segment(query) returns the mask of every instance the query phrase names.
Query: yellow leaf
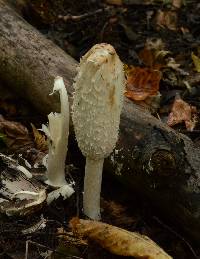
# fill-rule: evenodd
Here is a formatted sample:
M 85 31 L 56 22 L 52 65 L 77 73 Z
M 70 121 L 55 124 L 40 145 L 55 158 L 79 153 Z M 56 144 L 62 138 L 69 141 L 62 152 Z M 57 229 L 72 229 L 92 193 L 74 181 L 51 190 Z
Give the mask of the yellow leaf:
M 86 238 L 94 241 L 110 252 L 117 255 L 134 257 L 135 258 L 162 259 L 173 259 L 167 253 L 154 242 L 146 236 L 140 234 L 135 232 L 130 232 L 120 228 L 111 225 L 96 221 L 88 220 L 84 220 L 76 218 L 73 218 L 70 222 L 73 232 L 79 236 L 86 237 Z
M 34 141 L 37 149 L 44 152 L 47 151 L 48 147 L 47 142 L 45 135 L 41 134 L 31 122 L 31 124 L 32 128 L 34 137 Z
M 195 66 L 196 71 L 199 72 L 200 72 L 200 58 L 198 57 L 192 52 L 191 56 L 194 64 Z

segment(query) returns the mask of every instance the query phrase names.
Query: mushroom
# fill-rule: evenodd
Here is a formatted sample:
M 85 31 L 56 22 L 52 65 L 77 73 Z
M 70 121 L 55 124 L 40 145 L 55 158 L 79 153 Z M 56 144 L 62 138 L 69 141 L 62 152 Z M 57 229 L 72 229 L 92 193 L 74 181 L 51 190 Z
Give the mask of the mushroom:
M 84 184 L 83 205 L 84 214 L 92 219 L 99 220 L 100 218 L 100 198 L 102 174 L 104 158 L 108 157 L 115 147 L 118 136 L 121 109 L 122 109 L 125 80 L 124 76 L 123 65 L 118 56 L 114 48 L 108 44 L 102 43 L 94 46 L 82 57 L 78 74 L 75 80 L 74 87 L 75 89 L 73 105 L 73 111 L 72 118 L 78 145 L 86 159 Z
M 59 92 L 60 96 L 61 109 L 60 113 L 55 113 L 51 112 L 48 116 L 49 122 L 49 126 L 42 125 L 42 129 L 46 134 L 49 141 L 49 150 L 48 154 L 47 163 L 44 158 L 44 160 L 47 167 L 47 171 L 46 173 L 47 179 L 45 183 L 57 189 L 49 193 L 47 197 L 47 203 L 50 204 L 54 200 L 61 196 L 65 199 L 69 197 L 74 193 L 74 188 L 73 190 L 72 184 L 68 184 L 65 179 L 65 161 L 68 148 L 69 123 L 69 105 L 67 92 L 65 87 L 64 82 L 62 77 L 56 76 L 54 83 L 53 93 L 57 91 Z
M 47 166 L 47 171 L 46 173 L 47 179 L 46 183 L 51 186 L 56 187 L 60 187 L 66 184 L 65 175 L 65 161 L 68 148 L 69 123 L 69 108 L 68 97 L 67 93 L 62 77 L 56 76 L 54 84 L 53 92 L 52 94 L 58 91 L 60 95 L 61 109 L 61 113 L 55 113 L 51 112 L 48 116 L 49 126 L 42 125 L 42 129 L 46 134 L 48 138 L 49 142 L 49 148 Z

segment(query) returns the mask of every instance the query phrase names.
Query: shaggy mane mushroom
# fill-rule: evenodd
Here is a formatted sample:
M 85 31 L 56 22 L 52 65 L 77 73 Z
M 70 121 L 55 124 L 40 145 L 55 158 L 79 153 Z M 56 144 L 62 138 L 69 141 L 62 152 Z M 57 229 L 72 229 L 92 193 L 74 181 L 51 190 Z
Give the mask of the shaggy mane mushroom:
M 74 84 L 75 89 L 73 107 L 73 112 L 72 116 L 76 137 L 79 147 L 86 158 L 84 185 L 83 206 L 84 214 L 93 219 L 100 220 L 100 198 L 102 174 L 104 158 L 110 155 L 114 148 L 117 142 L 120 119 L 120 115 L 123 101 L 124 81 L 125 83 L 123 65 L 118 56 L 115 50 L 111 45 L 102 43 L 94 46 L 83 56 L 80 62 L 80 68 Z

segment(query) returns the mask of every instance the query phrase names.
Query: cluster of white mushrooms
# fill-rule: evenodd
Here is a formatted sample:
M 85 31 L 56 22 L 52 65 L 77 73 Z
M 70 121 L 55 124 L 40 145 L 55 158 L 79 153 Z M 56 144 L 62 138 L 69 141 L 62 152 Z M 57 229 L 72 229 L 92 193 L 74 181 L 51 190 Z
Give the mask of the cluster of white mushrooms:
M 123 65 L 118 56 L 114 48 L 108 44 L 97 44 L 90 49 L 81 59 L 78 74 L 75 80 L 74 87 L 75 88 L 72 114 L 72 118 L 77 141 L 78 145 L 86 159 L 83 201 L 83 213 L 92 219 L 100 220 L 100 197 L 103 165 L 104 159 L 111 153 L 117 142 L 118 136 L 121 109 L 122 109 L 124 85 L 125 80 L 124 77 Z M 43 125 L 43 129 L 47 135 L 49 140 L 48 166 L 46 175 L 48 179 L 46 183 L 52 186 L 60 189 L 56 189 L 56 196 L 59 192 L 64 196 L 69 197 L 73 192 L 72 186 L 66 183 L 65 176 L 65 160 L 67 151 L 69 128 L 69 106 L 67 93 L 63 81 L 61 77 L 56 77 L 53 91 L 59 91 L 61 103 L 61 112 L 58 114 L 52 113 L 48 114 L 49 124 L 48 128 Z

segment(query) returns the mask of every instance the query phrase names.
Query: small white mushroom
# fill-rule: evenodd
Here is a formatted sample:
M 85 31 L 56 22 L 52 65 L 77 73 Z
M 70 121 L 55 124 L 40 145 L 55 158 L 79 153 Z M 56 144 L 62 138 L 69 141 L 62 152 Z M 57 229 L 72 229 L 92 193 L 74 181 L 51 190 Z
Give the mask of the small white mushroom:
M 61 109 L 60 113 L 55 113 L 51 112 L 48 116 L 49 122 L 49 126 L 42 125 L 42 129 L 46 134 L 48 138 L 49 142 L 49 147 L 48 158 L 45 157 L 44 160 L 47 167 L 47 174 L 46 172 L 47 180 L 45 183 L 51 186 L 59 189 L 55 190 L 48 194 L 47 199 L 47 203 L 50 204 L 53 200 L 57 199 L 61 195 L 65 199 L 69 197 L 74 193 L 74 188 L 73 190 L 72 184 L 68 184 L 65 179 L 65 163 L 68 147 L 69 123 L 69 105 L 67 92 L 65 87 L 64 82 L 62 77 L 56 76 L 54 84 L 53 93 L 57 91 L 59 92 L 60 96 Z
M 66 156 L 68 148 L 69 123 L 69 108 L 68 97 L 67 93 L 62 77 L 56 77 L 54 84 L 53 93 L 57 91 L 59 92 L 60 96 L 61 109 L 60 113 L 55 113 L 51 112 L 48 116 L 49 123 L 48 127 L 42 124 L 42 129 L 46 134 L 48 138 L 49 142 L 49 148 L 47 168 L 47 179 L 46 183 L 54 187 L 60 187 L 66 184 L 65 175 L 65 164 Z
M 100 220 L 100 196 L 103 165 L 104 159 L 111 153 L 116 144 L 118 138 L 118 134 L 120 119 L 120 115 L 122 107 L 125 80 L 124 76 L 123 65 L 118 56 L 115 50 L 111 45 L 102 43 L 94 46 L 83 56 L 80 62 L 80 68 L 74 84 L 75 91 L 74 95 L 73 110 L 72 116 L 76 137 L 79 147 L 86 158 L 84 185 L 83 206 L 84 214 L 93 219 Z

